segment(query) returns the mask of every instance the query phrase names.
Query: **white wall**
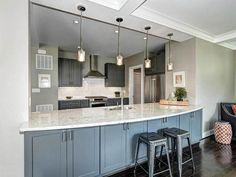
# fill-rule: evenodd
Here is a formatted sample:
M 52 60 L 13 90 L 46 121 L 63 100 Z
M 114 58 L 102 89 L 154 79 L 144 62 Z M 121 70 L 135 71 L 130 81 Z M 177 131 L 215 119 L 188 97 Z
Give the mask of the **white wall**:
M 235 64 L 234 51 L 223 47 L 200 39 L 196 39 L 196 99 L 196 103 L 204 106 L 203 117 L 204 117 L 203 122 L 203 128 L 206 135 L 211 132 L 207 132 L 213 128 L 214 122 L 218 120 L 218 103 L 225 101 L 231 101 L 234 99 L 235 91 L 235 86 L 234 82 L 235 78 Z
M 174 70 L 170 72 L 167 71 L 167 66 L 166 69 L 166 84 L 165 97 L 168 98 L 168 95 L 176 89 L 173 86 L 173 72 L 184 71 L 185 71 L 186 89 L 188 93 L 188 99 L 190 102 L 190 104 L 195 104 L 196 100 L 195 101 L 196 95 L 196 90 L 195 86 L 196 86 L 195 80 L 196 76 L 196 69 L 195 50 L 196 46 L 195 42 L 195 38 L 179 43 L 180 42 L 172 42 L 171 45 L 171 62 L 173 62 L 174 66 Z M 168 63 L 169 51 L 169 46 L 170 45 L 166 44 L 166 63 Z
M 28 43 L 29 39 L 28 34 L 28 0 L 2 0 L 0 3 L 0 18 L 1 24 L 0 33 L 0 52 L 1 56 L 0 63 L 0 80 L 1 84 L 0 91 L 0 137 L 1 141 L 0 150 L 0 177 L 23 177 L 24 171 L 24 162 L 23 139 L 23 135 L 19 135 L 19 128 L 22 122 L 28 120 L 28 110 L 29 112 L 28 104 L 29 84 L 28 71 L 29 73 L 28 62 Z

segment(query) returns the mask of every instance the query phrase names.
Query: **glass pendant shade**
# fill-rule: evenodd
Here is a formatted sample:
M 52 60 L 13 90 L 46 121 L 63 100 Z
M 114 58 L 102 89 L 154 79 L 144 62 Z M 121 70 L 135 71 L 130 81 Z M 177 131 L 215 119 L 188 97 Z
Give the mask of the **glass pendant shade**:
M 120 66 L 123 65 L 123 56 L 119 55 L 116 57 L 117 61 L 116 64 Z
M 167 69 L 168 71 L 172 71 L 173 69 L 173 63 L 168 63 L 167 65 Z
M 144 63 L 145 64 L 145 68 L 151 68 L 151 60 L 147 58 L 147 60 L 146 58 Z
M 77 60 L 80 62 L 85 62 L 85 51 L 81 48 L 79 48 L 78 51 L 78 56 Z

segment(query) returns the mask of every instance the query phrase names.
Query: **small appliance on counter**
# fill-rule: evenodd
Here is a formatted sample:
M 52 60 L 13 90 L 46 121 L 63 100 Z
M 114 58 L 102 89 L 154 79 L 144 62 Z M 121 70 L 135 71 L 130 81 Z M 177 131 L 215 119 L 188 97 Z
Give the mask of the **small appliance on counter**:
M 89 99 L 90 105 L 90 107 L 105 107 L 106 105 L 107 97 L 103 96 L 85 96 L 85 98 Z

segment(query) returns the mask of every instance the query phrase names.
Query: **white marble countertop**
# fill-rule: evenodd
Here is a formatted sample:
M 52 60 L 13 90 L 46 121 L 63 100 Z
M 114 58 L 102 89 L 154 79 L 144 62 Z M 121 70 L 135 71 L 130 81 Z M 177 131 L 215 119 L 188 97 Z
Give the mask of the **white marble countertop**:
M 46 113 L 31 113 L 31 115 L 28 122 L 26 122 L 22 125 L 20 129 L 20 133 L 23 133 L 27 131 L 35 131 L 50 130 L 61 129 L 78 128 L 98 126 L 119 124 L 133 122 L 145 121 L 150 120 L 163 118 L 172 116 L 179 115 L 195 111 L 202 109 L 202 107 L 194 105 L 186 106 L 172 106 L 160 105 L 157 103 L 149 103 L 145 104 L 127 105 L 124 110 L 108 110 L 109 107 L 89 108 L 72 109 L 66 110 L 62 110 L 54 111 Z M 132 107 L 132 109 L 127 109 L 127 107 Z

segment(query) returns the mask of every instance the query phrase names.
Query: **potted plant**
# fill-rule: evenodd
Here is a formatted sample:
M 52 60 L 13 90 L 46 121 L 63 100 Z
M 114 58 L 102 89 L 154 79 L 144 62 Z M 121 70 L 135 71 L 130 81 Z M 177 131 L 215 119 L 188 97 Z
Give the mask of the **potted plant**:
M 183 101 L 183 99 L 187 97 L 187 92 L 185 88 L 176 88 L 175 95 L 175 96 L 177 99 L 177 101 Z

